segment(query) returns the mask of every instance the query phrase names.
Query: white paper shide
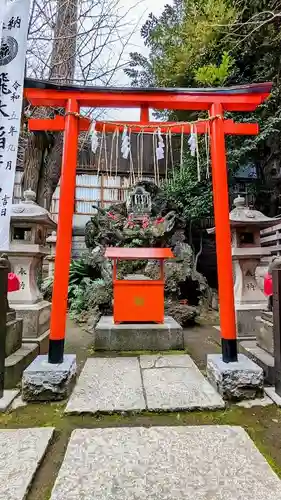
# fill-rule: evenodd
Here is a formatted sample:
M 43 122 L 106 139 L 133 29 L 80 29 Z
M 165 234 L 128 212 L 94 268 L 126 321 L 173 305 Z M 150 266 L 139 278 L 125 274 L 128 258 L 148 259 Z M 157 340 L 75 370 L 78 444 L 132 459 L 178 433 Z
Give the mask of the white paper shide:
M 18 144 L 20 128 L 23 93 L 23 85 L 27 39 L 28 21 L 30 0 L 5 0 L 3 9 L 0 9 L 0 34 L 2 33 L 1 47 L 0 52 L 0 250 L 6 250 L 9 248 L 10 236 L 10 218 L 15 175 Z

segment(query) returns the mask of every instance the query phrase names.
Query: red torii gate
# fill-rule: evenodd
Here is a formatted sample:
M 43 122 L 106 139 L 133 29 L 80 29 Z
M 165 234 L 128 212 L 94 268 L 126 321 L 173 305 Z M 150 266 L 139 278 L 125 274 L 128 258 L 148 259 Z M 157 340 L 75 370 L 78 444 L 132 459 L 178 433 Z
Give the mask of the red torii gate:
M 173 133 L 190 133 L 191 127 L 187 124 L 174 126 L 170 122 L 149 122 L 149 108 L 208 111 L 210 119 L 196 124 L 196 131 L 200 134 L 210 130 L 211 142 L 212 176 L 216 233 L 216 244 L 219 290 L 220 319 L 223 361 L 228 362 L 237 361 L 237 347 L 232 268 L 231 244 L 225 140 L 225 134 L 253 135 L 258 134 L 258 124 L 236 123 L 231 120 L 224 120 L 224 111 L 253 111 L 270 95 L 272 83 L 263 83 L 229 88 L 211 89 L 198 89 L 112 88 L 64 86 L 42 81 L 26 79 L 24 95 L 31 105 L 66 109 L 64 116 L 56 116 L 52 119 L 29 119 L 29 129 L 35 131 L 43 130 L 56 131 L 64 131 L 64 144 L 62 166 L 58 226 L 52 306 L 49 354 L 49 363 L 59 363 L 63 361 L 69 273 L 72 239 L 72 222 L 74 206 L 78 141 L 79 132 L 89 130 L 89 120 L 80 116 L 80 107 L 140 108 L 140 123 L 124 122 L 119 127 L 127 125 L 132 132 L 151 132 L 154 125 L 156 131 L 160 126 L 162 132 L 172 129 Z M 114 131 L 116 124 L 99 122 L 96 126 L 96 130 Z

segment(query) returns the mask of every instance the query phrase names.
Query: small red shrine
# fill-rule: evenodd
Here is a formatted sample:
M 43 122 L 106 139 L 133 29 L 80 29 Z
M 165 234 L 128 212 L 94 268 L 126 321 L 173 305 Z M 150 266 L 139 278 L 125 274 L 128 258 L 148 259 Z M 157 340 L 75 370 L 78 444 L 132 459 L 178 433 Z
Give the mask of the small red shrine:
M 108 247 L 105 253 L 105 257 L 113 260 L 113 285 L 114 307 L 113 316 L 115 324 L 120 323 L 164 323 L 164 286 L 165 282 L 164 275 L 164 260 L 175 257 L 170 248 L 130 248 Z M 160 261 L 160 275 L 158 280 L 117 279 L 117 264 L 119 260 L 137 260 L 151 259 Z

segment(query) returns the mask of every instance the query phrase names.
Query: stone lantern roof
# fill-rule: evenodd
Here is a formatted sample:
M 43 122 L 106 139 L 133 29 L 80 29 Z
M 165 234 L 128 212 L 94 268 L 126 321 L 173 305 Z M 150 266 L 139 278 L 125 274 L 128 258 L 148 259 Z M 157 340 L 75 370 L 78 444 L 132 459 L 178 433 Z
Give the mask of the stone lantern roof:
M 277 224 L 281 219 L 281 217 L 275 218 L 271 218 L 266 216 L 259 211 L 248 207 L 245 202 L 245 198 L 240 196 L 234 199 L 234 209 L 230 213 L 229 219 L 231 227 L 244 226 L 258 226 L 264 228 L 272 226 L 276 223 Z
M 246 204 L 245 198 L 238 195 L 239 196 L 233 200 L 234 208 L 229 215 L 230 226 L 233 227 L 253 226 L 251 227 L 257 226 L 261 229 L 273 226 L 281 221 L 281 216 L 276 218 L 271 218 L 266 216 L 259 211 L 254 209 L 249 208 Z M 215 227 L 207 230 L 208 234 L 215 234 Z
M 47 227 L 51 229 L 56 229 L 57 225 L 55 221 L 47 210 L 36 203 L 36 193 L 31 190 L 26 190 L 24 193 L 24 200 L 18 204 L 13 204 L 11 208 L 11 216 L 12 222 L 21 222 L 38 223 Z

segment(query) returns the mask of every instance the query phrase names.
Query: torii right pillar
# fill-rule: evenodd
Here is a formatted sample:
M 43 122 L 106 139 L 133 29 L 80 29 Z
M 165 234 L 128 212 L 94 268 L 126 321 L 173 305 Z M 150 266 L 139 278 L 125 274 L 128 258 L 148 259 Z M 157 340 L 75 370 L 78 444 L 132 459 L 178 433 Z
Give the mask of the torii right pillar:
M 236 322 L 235 317 L 231 241 L 231 233 L 229 221 L 229 205 L 228 182 L 223 113 L 223 106 L 217 103 L 212 105 L 210 112 L 212 119 L 210 127 L 213 189 L 215 222 L 216 230 L 216 245 L 220 310 L 220 322 L 222 355 L 212 354 L 207 356 L 207 377 L 224 399 L 235 401 L 243 399 L 254 399 L 262 396 L 264 384 L 263 370 L 244 355 L 237 353 Z
M 214 117 L 210 125 L 211 139 L 212 174 L 213 186 L 214 209 L 216 232 L 216 247 L 219 290 L 220 316 L 222 355 L 223 361 L 227 363 L 237 361 L 237 348 L 236 327 L 234 303 L 233 278 L 231 246 L 231 234 L 229 220 L 229 203 L 227 170 L 223 112 L 223 108 L 221 104 L 213 104 L 211 110 L 211 116 Z

